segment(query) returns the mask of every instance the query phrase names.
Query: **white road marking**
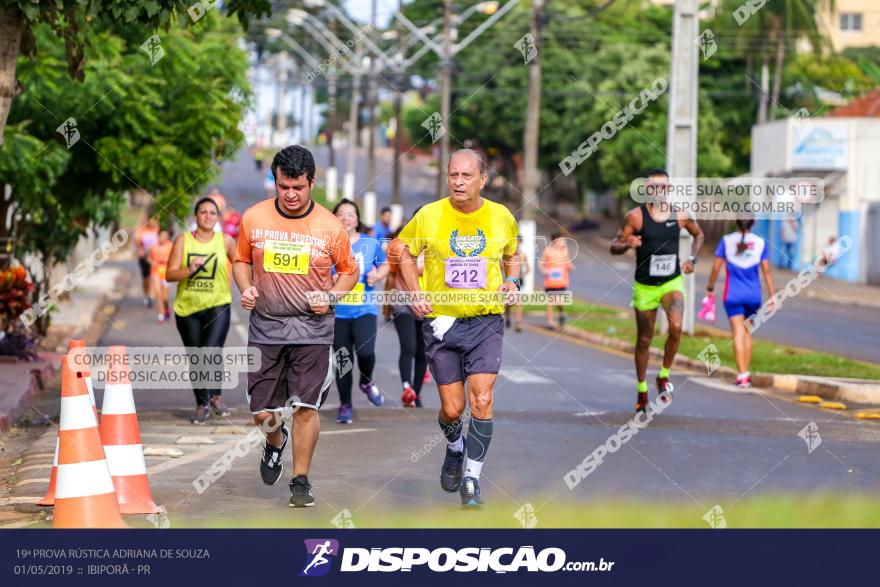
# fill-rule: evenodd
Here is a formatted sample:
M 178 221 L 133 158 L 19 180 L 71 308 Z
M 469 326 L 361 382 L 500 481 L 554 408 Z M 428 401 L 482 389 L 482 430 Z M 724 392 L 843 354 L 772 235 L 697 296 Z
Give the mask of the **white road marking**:
M 595 411 L 587 410 L 585 411 L 577 412 L 572 415 L 582 417 L 587 417 L 598 416 L 603 415 L 609 413 L 605 411 Z
M 499 372 L 499 376 L 514 384 L 545 385 L 552 385 L 553 381 L 534 372 L 523 368 L 513 370 L 509 369 L 503 369 Z

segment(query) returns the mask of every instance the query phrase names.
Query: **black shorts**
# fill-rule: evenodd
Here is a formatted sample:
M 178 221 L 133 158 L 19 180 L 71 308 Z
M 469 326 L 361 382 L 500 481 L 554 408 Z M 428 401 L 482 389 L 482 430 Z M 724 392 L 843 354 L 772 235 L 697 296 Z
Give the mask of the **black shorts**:
M 257 371 L 249 373 L 247 395 L 251 412 L 255 414 L 264 411 L 284 411 L 296 406 L 319 409 L 325 400 L 332 380 L 332 374 L 330 356 L 332 347 L 327 344 L 312 344 L 300 345 L 290 344 L 274 345 L 250 343 L 249 346 L 260 350 L 262 357 L 261 366 Z
M 142 256 L 144 257 L 139 257 L 138 262 L 141 271 L 142 279 L 147 279 L 150 275 L 151 270 L 151 266 L 147 256 Z
M 496 374 L 500 371 L 503 343 L 504 323 L 502 315 L 495 314 L 461 319 L 457 319 L 443 337 L 442 341 L 436 338 L 431 327 L 431 319 L 425 319 L 422 327 L 425 344 L 425 351 L 431 372 L 437 384 L 449 384 L 459 381 L 464 381 L 472 374 Z

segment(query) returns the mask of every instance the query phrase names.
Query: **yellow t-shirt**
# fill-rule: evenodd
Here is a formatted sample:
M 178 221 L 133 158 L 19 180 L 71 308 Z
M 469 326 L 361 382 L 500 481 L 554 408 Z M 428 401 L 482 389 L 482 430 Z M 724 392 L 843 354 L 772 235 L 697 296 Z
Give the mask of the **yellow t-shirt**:
M 423 290 L 444 296 L 442 300 L 430 299 L 434 311 L 428 317 L 446 315 L 460 318 L 503 313 L 504 306 L 497 298 L 487 294 L 495 293 L 503 281 L 501 262 L 503 256 L 516 254 L 518 227 L 516 221 L 507 208 L 500 204 L 484 199 L 480 209 L 471 213 L 464 213 L 455 209 L 447 197 L 422 207 L 413 219 L 401 230 L 399 237 L 414 255 L 424 252 Z

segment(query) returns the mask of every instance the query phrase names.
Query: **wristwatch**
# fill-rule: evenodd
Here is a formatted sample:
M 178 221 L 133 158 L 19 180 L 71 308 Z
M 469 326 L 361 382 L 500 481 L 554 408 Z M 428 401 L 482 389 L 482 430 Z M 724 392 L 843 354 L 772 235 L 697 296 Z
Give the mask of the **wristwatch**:
M 698 258 L 692 255 L 687 259 L 694 265 L 696 266 Z
M 514 283 L 519 290 L 521 287 L 521 282 L 520 278 L 516 277 L 509 276 L 505 278 L 505 281 L 510 281 Z

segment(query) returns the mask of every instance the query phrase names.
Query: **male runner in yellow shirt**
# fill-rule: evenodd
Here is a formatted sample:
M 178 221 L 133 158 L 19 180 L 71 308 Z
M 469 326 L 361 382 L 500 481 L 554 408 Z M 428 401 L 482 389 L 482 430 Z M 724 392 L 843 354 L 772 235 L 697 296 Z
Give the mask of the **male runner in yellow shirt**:
M 441 471 L 441 487 L 448 492 L 459 491 L 463 506 L 481 505 L 479 478 L 493 431 L 493 388 L 501 363 L 503 340 L 503 308 L 514 301 L 520 285 L 520 259 L 516 253 L 518 229 L 515 219 L 504 206 L 482 198 L 480 194 L 487 180 L 485 164 L 475 150 L 464 149 L 454 152 L 448 164 L 449 197 L 424 206 L 402 230 L 398 238 L 406 245 L 400 254 L 400 290 L 421 293 L 416 258 L 424 251 L 424 274 L 422 278 L 428 298 L 413 303 L 412 309 L 417 316 L 425 318 L 423 328 L 429 365 L 438 386 L 441 403 L 439 424 L 448 441 L 446 456 Z M 467 439 L 462 437 L 466 380 L 471 416 Z

